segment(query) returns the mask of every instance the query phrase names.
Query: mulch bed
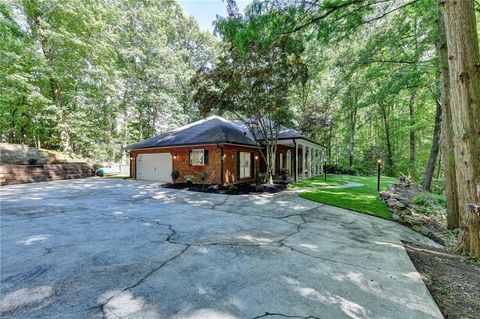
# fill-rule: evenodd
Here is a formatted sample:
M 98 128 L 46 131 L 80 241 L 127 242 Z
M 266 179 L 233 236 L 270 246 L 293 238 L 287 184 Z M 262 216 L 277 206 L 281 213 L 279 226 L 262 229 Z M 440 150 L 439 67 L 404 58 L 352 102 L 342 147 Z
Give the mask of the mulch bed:
M 170 183 L 162 185 L 162 187 L 176 189 L 180 189 L 197 192 L 213 193 L 233 195 L 237 195 L 255 193 L 277 193 L 286 189 L 287 189 L 288 183 L 276 183 L 273 185 L 261 184 L 262 186 L 258 189 L 256 184 L 244 183 L 235 184 L 235 186 L 231 187 L 219 185 L 207 185 L 195 184 L 189 185 L 186 183 Z
M 480 318 L 480 263 L 468 259 L 445 249 L 439 249 L 428 246 L 419 245 L 408 242 L 402 242 L 409 256 L 440 309 L 446 319 L 476 319 Z

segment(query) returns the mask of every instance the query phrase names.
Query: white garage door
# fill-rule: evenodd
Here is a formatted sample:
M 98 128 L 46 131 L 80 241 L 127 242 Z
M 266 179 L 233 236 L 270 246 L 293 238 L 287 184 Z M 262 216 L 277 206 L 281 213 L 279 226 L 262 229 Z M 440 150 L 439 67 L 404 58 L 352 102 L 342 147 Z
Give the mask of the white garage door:
M 137 160 L 136 164 L 137 170 L 137 179 L 144 180 L 156 181 L 167 182 L 171 182 L 172 162 L 172 158 L 170 153 L 158 153 L 154 154 L 141 154 L 137 156 Z

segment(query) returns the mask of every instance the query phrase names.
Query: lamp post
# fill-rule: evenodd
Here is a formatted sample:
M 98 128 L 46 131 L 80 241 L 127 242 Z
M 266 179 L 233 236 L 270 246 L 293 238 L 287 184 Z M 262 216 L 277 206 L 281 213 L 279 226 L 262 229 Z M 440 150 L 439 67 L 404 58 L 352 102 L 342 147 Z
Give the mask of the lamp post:
M 324 162 L 324 168 L 323 166 L 324 174 L 324 179 L 326 182 L 327 178 L 327 172 L 326 167 L 327 163 L 327 159 L 325 159 Z
M 377 190 L 379 193 L 380 189 L 380 172 L 382 160 L 380 159 L 378 159 L 377 162 Z

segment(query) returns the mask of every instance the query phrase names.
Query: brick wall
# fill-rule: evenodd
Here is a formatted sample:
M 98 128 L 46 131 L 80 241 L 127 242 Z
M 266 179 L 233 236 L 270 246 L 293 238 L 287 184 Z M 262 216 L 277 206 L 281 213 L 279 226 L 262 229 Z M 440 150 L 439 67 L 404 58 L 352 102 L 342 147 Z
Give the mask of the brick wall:
M 237 178 L 237 151 L 246 151 L 254 153 L 253 157 L 258 156 L 258 151 L 254 148 L 245 147 L 221 144 L 222 145 L 206 145 L 183 147 L 175 147 L 151 149 L 139 150 L 131 150 L 131 176 L 136 178 L 136 157 L 140 154 L 163 153 L 170 153 L 172 156 L 172 167 L 179 170 L 180 176 L 177 182 L 183 182 L 186 175 L 194 175 L 194 183 L 200 183 L 199 174 L 205 171 L 209 174 L 206 180 L 207 184 L 222 184 L 222 147 L 224 156 L 223 163 L 223 170 L 224 174 L 223 181 L 224 184 L 240 182 Z M 208 150 L 208 163 L 203 166 L 198 166 L 190 165 L 189 152 L 193 149 L 201 149 Z M 252 177 L 248 179 L 243 179 L 240 181 L 254 181 L 255 175 L 259 160 L 253 160 L 254 167 Z M 257 166 L 254 165 L 257 161 Z
M 259 170 L 260 157 L 258 150 L 255 148 L 243 147 L 231 145 L 224 145 L 224 174 L 224 183 L 226 184 L 239 182 L 250 181 L 254 181 Z M 237 160 L 238 152 L 248 152 L 253 153 L 252 170 L 251 178 L 240 179 L 242 180 L 237 179 Z M 259 159 L 255 159 L 256 156 Z

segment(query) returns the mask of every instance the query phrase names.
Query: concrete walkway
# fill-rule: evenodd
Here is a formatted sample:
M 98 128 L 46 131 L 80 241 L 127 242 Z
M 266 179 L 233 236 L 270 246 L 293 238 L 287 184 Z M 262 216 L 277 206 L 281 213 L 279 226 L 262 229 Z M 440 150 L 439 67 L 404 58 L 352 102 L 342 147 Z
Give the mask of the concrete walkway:
M 339 189 L 357 187 L 362 187 L 365 185 L 363 184 L 350 181 L 346 183 L 341 185 L 337 185 L 319 186 L 308 186 L 302 187 L 290 188 L 289 191 L 299 193 L 299 192 L 316 190 L 325 189 Z
M 1 297 L 0 314 L 7 318 L 170 318 L 232 319 L 241 318 L 400 318 L 404 319 L 443 318 L 400 243 L 401 239 L 431 243 L 428 239 L 396 223 L 304 200 L 291 191 L 278 194 L 234 196 L 197 193 L 160 188 L 157 183 L 93 178 L 1 187 Z

